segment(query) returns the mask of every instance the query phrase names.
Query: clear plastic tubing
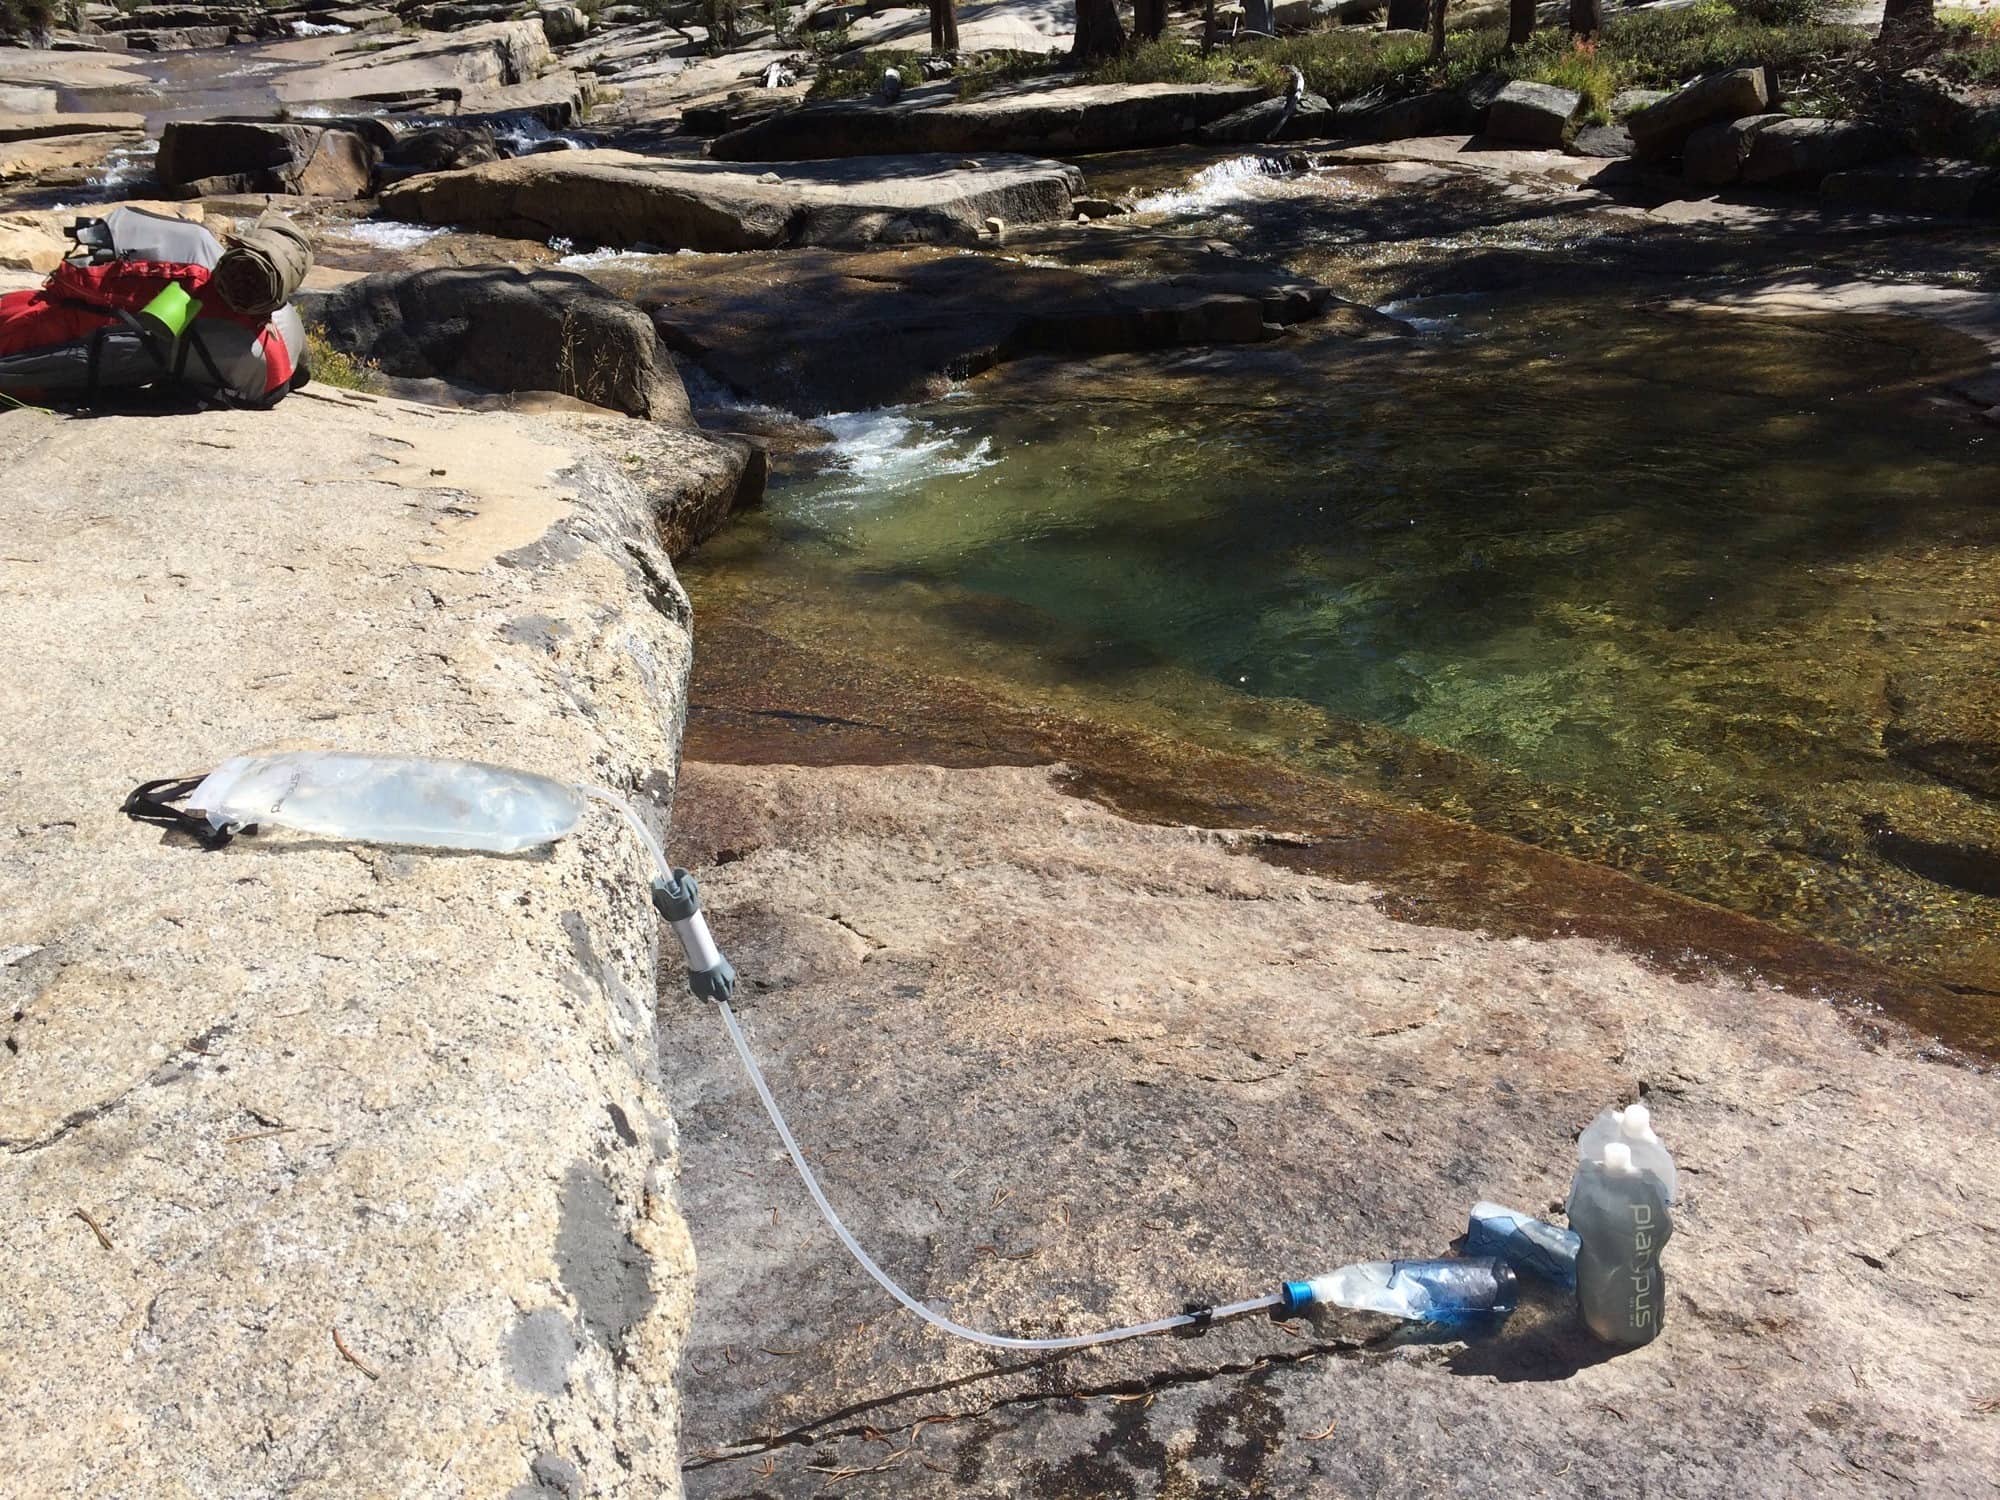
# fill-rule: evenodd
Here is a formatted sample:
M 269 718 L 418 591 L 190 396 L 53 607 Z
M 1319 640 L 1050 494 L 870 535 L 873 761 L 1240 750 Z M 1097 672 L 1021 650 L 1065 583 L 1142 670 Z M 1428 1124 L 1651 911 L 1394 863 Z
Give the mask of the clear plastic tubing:
M 1283 1298 L 1280 1292 L 1220 1306 L 1198 1313 L 1186 1313 L 1089 1334 L 1054 1338 L 1027 1338 L 997 1335 L 969 1328 L 937 1313 L 907 1293 L 868 1255 L 837 1215 L 804 1158 L 777 1105 L 729 1004 L 719 1001 L 718 1009 L 744 1068 L 783 1143 L 798 1174 L 829 1226 L 859 1265 L 899 1303 L 925 1321 L 954 1336 L 989 1347 L 1033 1351 L 1067 1350 L 1137 1338 L 1205 1322 L 1221 1320 L 1279 1306 Z
M 952 1335 L 988 1347 L 1034 1351 L 1060 1351 L 1126 1340 L 1202 1323 L 1231 1318 L 1281 1305 L 1283 1293 L 1273 1293 L 1192 1313 L 1186 1313 L 1089 1334 L 1054 1338 L 1026 1338 L 992 1334 L 954 1322 L 921 1303 L 893 1280 L 862 1247 L 837 1214 L 804 1157 L 764 1077 L 729 1003 L 717 1000 L 717 1008 L 741 1062 L 798 1175 L 825 1220 L 852 1257 L 892 1298 L 923 1320 Z M 661 881 L 673 883 L 675 876 L 656 837 L 625 798 L 602 788 L 582 786 L 579 791 L 618 810 L 643 842 Z

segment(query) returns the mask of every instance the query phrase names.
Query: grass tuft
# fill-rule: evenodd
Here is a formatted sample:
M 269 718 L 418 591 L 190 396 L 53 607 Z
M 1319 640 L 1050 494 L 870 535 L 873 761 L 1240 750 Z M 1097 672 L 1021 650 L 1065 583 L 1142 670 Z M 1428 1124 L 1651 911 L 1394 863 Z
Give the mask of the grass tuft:
M 309 325 L 307 329 L 307 364 L 312 382 L 332 387 L 368 393 L 382 390 L 383 383 L 379 369 L 371 362 L 357 358 L 331 346 L 319 326 Z

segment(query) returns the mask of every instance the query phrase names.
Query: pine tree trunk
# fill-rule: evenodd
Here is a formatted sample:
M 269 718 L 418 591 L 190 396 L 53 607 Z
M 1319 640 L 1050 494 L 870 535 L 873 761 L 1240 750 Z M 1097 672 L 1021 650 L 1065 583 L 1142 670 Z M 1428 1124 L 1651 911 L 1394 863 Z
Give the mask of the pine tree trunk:
M 1442 60 L 1445 51 L 1446 33 L 1446 10 L 1447 0 L 1430 0 L 1430 10 L 1429 23 L 1431 35 L 1430 61 L 1434 64 Z
M 1526 45 L 1532 38 L 1537 23 L 1537 9 L 1535 0 L 1510 0 L 1508 47 L 1510 51 Z
M 1569 17 L 1569 26 L 1572 34 L 1579 37 L 1595 37 L 1602 28 L 1602 9 L 1601 0 L 1570 0 Z
M 1076 0 L 1077 21 L 1071 57 L 1079 62 L 1098 62 L 1117 56 L 1125 49 L 1126 38 L 1117 10 L 1116 0 Z
M 1879 35 L 1888 38 L 1926 34 L 1935 29 L 1934 0 L 1887 0 Z
M 960 46 L 955 10 L 955 0 L 928 0 L 930 23 L 931 51 L 938 54 L 955 54 Z
M 1387 28 L 1394 30 L 1422 31 L 1427 27 L 1429 0 L 1388 0 Z
M 1156 40 L 1164 33 L 1167 17 L 1166 0 L 1135 0 L 1133 39 L 1145 41 Z

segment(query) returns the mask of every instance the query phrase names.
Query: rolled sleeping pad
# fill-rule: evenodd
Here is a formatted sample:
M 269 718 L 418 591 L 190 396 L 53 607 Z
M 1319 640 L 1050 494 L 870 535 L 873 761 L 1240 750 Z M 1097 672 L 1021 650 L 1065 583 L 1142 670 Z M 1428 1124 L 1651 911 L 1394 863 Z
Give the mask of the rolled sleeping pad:
M 312 265 L 310 242 L 304 232 L 285 218 L 267 211 L 250 229 L 232 236 L 214 269 L 212 281 L 216 293 L 229 308 L 244 315 L 267 316 L 291 301 Z

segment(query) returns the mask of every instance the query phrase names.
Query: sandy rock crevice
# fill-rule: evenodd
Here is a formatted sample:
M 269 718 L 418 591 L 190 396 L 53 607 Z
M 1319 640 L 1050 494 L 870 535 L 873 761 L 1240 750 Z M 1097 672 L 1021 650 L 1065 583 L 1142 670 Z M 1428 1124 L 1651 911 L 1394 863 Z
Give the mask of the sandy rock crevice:
M 536 1483 L 575 1495 L 678 1493 L 677 1358 L 691 1307 L 693 1260 L 673 1192 L 677 1144 L 654 1049 L 655 929 L 633 840 L 602 816 L 541 857 L 452 857 L 271 835 L 212 852 L 118 811 L 139 779 L 199 770 L 246 748 L 316 746 L 478 757 L 671 799 L 689 659 L 688 609 L 660 544 L 653 501 L 631 481 L 596 421 L 447 413 L 399 402 L 306 391 L 270 412 L 63 419 L 27 410 L 0 416 L 6 525 L 2 697 L 14 729 L 0 794 L 1 1172 L 9 1202 L 0 1379 L 15 1397 L 0 1460 L 46 1495 L 502 1495 Z M 709 446 L 694 434 L 651 434 L 657 481 L 676 457 L 698 471 Z

